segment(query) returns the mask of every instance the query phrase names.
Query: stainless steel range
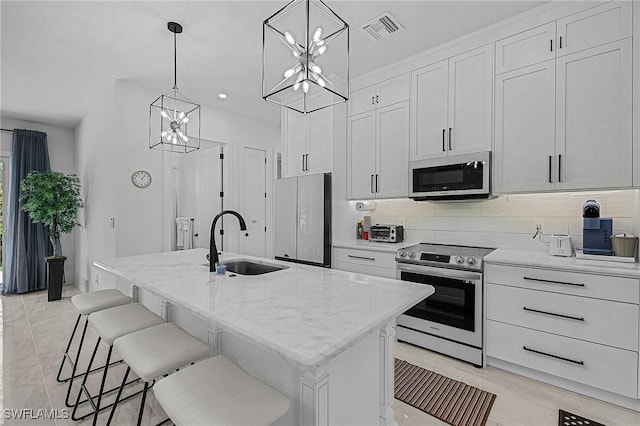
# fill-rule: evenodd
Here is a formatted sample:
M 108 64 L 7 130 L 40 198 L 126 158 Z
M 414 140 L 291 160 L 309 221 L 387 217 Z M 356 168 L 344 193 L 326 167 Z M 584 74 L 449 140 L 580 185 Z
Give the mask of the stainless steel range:
M 398 339 L 469 362 L 477 366 L 483 366 L 483 314 L 483 258 L 495 249 L 491 248 L 421 243 L 398 250 L 396 255 L 397 267 L 396 278 L 402 280 L 431 285 L 435 288 L 435 293 L 398 317 L 396 330 Z

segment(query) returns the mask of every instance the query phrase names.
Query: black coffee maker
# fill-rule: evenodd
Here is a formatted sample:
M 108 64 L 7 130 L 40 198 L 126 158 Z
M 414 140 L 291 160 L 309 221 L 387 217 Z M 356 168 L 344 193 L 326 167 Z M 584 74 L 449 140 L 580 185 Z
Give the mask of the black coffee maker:
M 612 232 L 612 218 L 600 218 L 600 205 L 594 200 L 587 200 L 583 206 L 583 251 L 585 254 L 604 255 L 609 256 L 613 254 L 610 237 Z

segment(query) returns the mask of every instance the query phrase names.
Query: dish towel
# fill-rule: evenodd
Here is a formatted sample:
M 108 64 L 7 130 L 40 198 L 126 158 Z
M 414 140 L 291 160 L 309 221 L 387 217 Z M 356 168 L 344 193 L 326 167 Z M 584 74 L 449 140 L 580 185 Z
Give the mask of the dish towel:
M 177 240 L 176 242 L 178 251 L 179 250 L 183 250 L 184 248 L 184 242 L 183 223 L 183 219 L 182 217 L 178 217 L 175 219 L 176 223 L 176 233 Z

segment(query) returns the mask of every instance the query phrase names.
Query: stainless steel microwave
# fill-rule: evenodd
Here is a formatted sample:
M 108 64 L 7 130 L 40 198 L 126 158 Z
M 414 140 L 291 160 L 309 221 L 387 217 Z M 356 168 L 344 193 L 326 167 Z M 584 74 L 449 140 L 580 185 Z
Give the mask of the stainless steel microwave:
M 451 156 L 434 159 L 411 161 L 409 165 L 409 197 L 417 200 L 432 200 L 488 198 L 491 196 L 491 152 L 486 151 L 477 153 Z

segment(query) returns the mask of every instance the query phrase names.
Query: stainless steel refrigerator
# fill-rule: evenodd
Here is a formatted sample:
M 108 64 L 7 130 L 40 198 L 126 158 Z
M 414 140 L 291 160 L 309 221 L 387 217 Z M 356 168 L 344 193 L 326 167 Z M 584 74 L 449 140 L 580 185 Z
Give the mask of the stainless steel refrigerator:
M 326 173 L 279 179 L 275 183 L 275 259 L 326 267 L 331 267 L 331 173 Z

